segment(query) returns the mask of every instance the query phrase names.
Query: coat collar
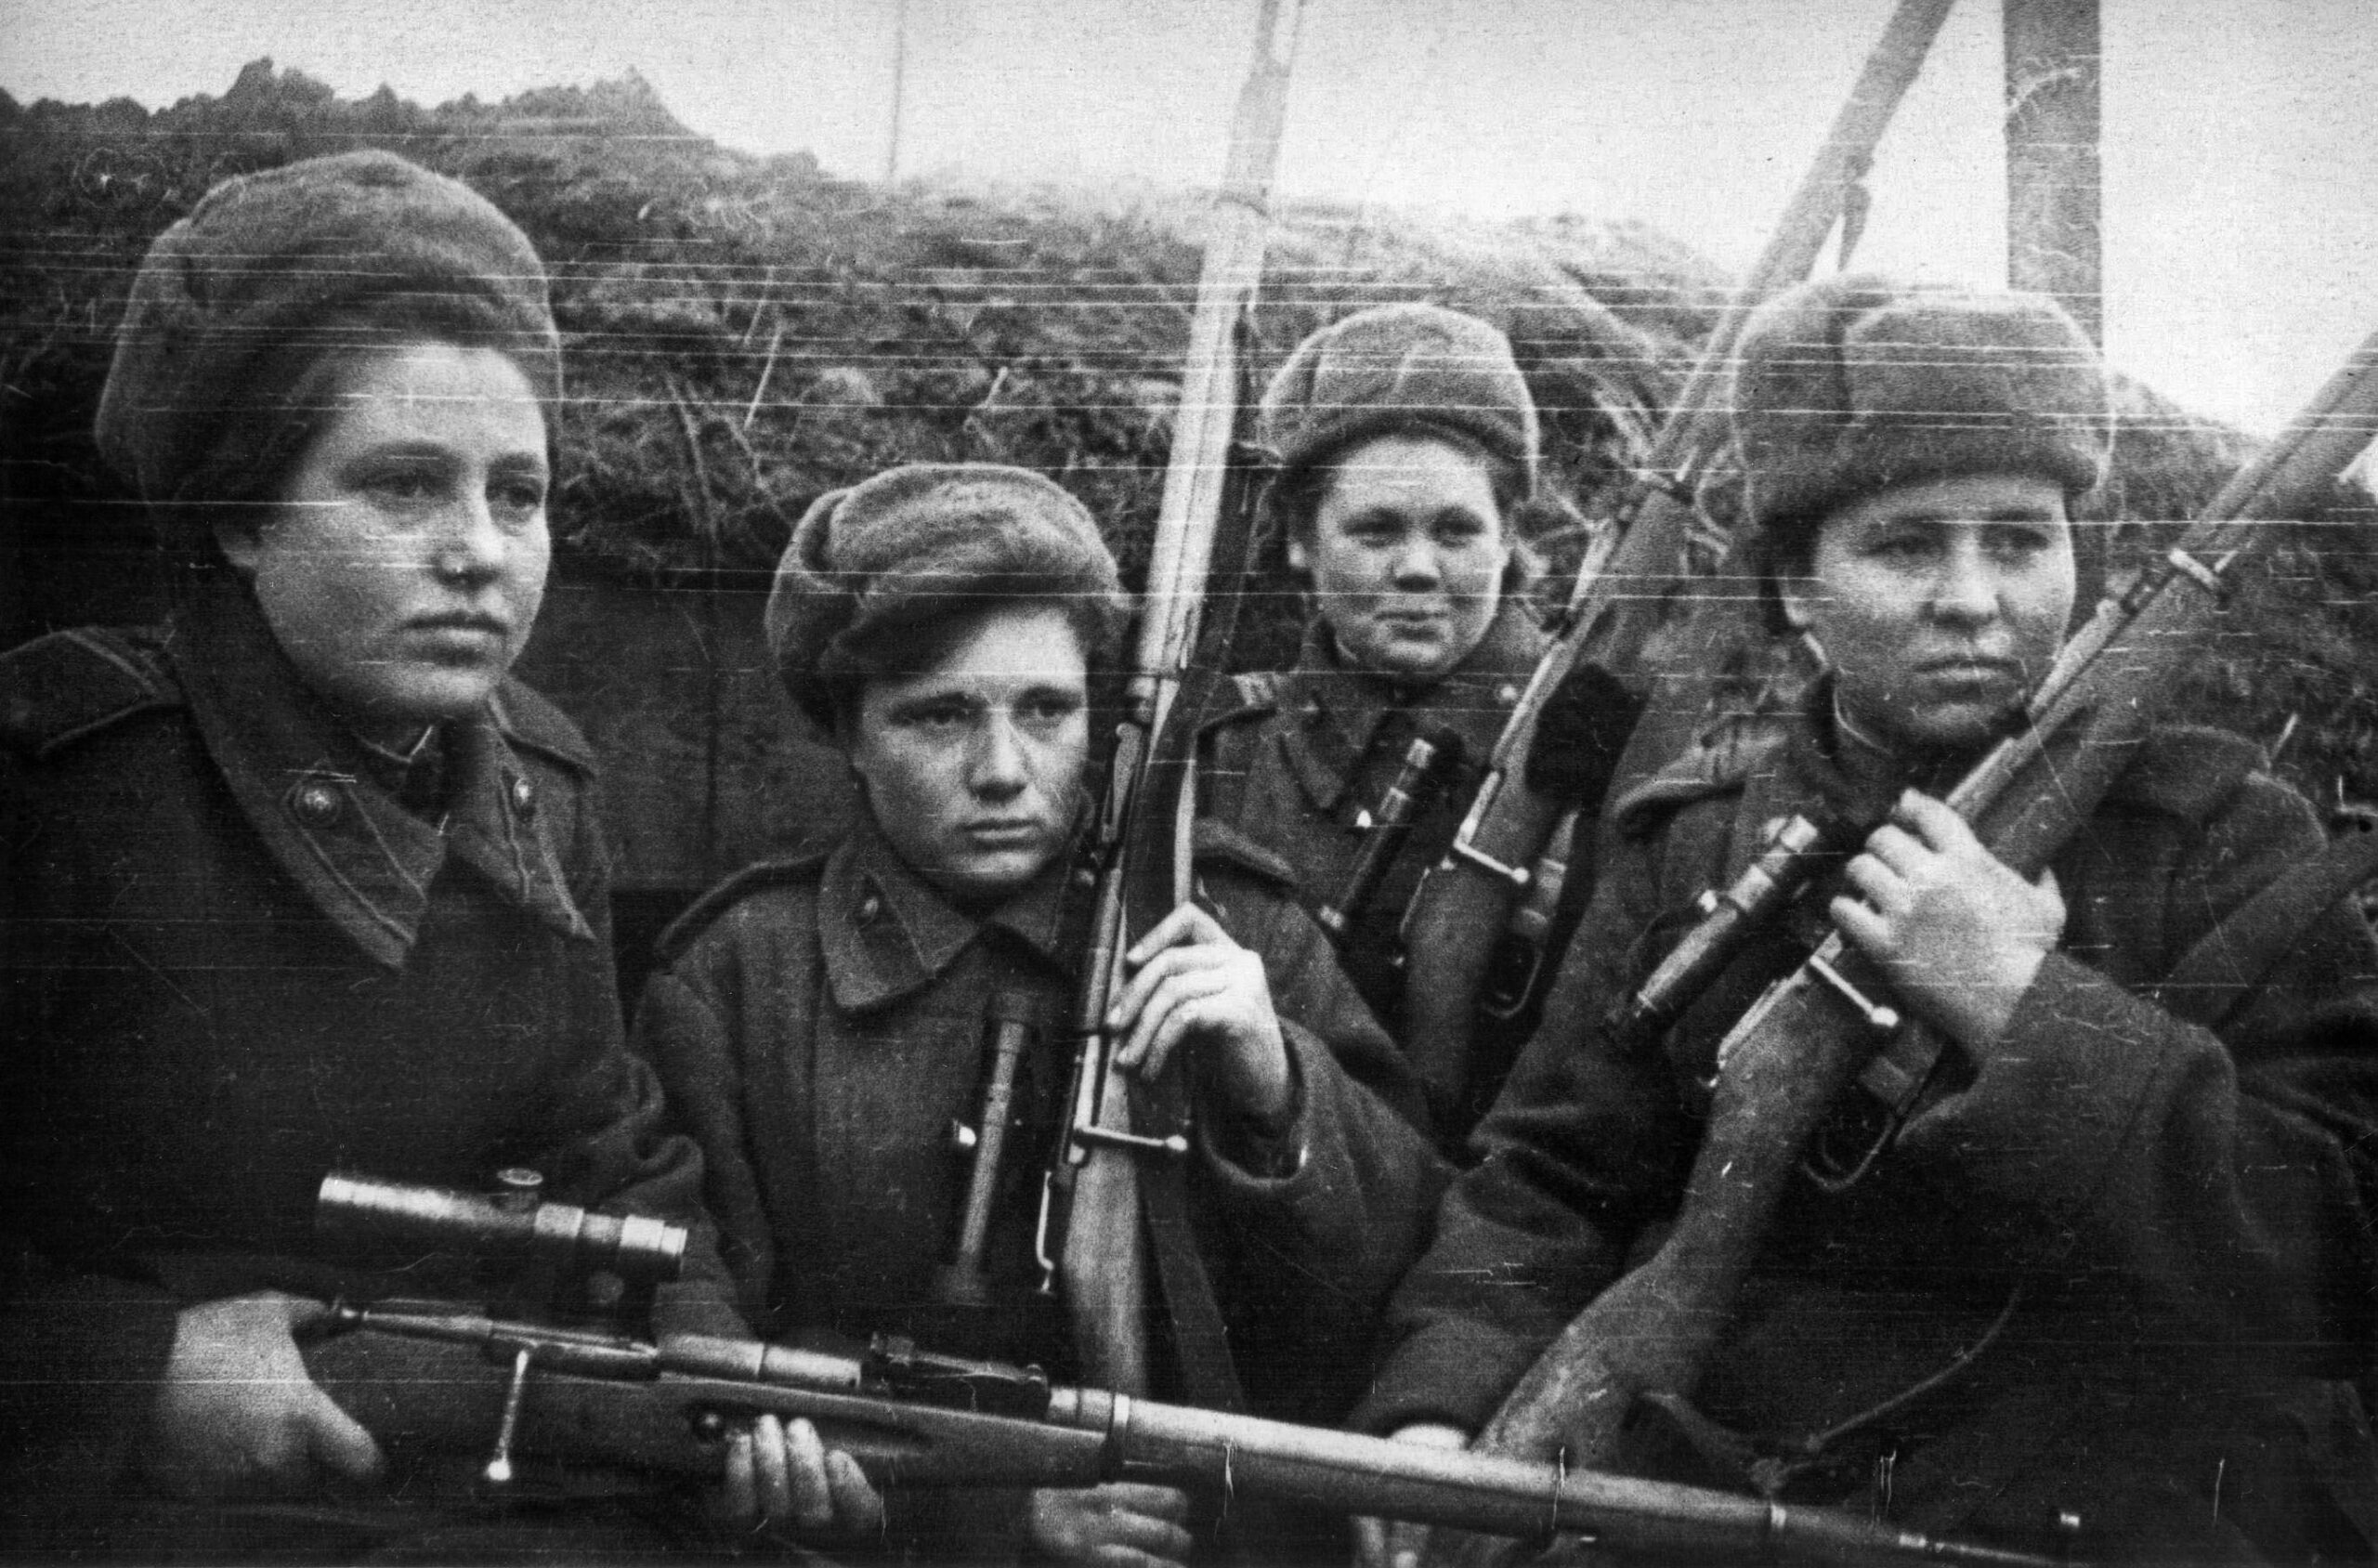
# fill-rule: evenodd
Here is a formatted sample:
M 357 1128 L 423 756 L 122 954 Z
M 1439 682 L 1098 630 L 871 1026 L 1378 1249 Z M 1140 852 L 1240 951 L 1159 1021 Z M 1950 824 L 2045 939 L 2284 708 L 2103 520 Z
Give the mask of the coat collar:
M 228 579 L 206 585 L 176 621 L 166 649 L 207 749 L 245 816 L 275 858 L 322 911 L 374 961 L 400 969 L 416 941 L 431 887 L 450 854 L 480 872 L 502 896 L 568 937 L 594 940 L 593 928 L 572 899 L 555 851 L 538 825 L 537 789 L 502 731 L 501 704 L 447 728 L 450 809 L 441 827 L 403 809 L 375 777 L 359 745 L 302 685 L 242 584 Z
M 1462 738 L 1466 768 L 1480 771 L 1548 643 L 1522 602 L 1507 597 L 1479 645 L 1451 672 L 1426 686 L 1414 688 L 1342 664 L 1326 621 L 1317 616 L 1307 625 L 1299 664 L 1280 681 L 1279 704 L 1287 721 L 1278 730 L 1288 764 L 1310 800 L 1323 811 L 1338 808 L 1385 725 L 1401 714 L 1411 734 L 1429 725 L 1449 727 Z
M 1060 930 L 1070 857 L 1060 856 L 1015 897 L 979 919 L 958 908 L 904 862 L 864 812 L 858 829 L 832 853 L 822 873 L 817 910 L 820 947 L 829 986 L 837 1007 L 853 1013 L 881 1007 L 914 993 L 938 979 L 986 932 L 1003 933 L 1044 962 L 1069 975 L 1073 966 Z
M 1902 756 L 1840 723 L 1833 678 L 1828 674 L 1810 684 L 1790 741 L 1790 770 L 1802 786 L 1833 811 L 1853 821 L 1878 822 L 1888 816 L 1901 791 L 1912 788 L 1940 798 L 1949 792 L 1987 752 L 1987 746 Z

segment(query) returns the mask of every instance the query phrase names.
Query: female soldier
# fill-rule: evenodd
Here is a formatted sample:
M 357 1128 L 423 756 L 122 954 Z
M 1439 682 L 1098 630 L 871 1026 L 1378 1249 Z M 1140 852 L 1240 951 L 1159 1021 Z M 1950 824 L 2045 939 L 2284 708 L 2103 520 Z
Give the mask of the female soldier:
M 1317 915 L 1340 898 L 1376 818 L 1416 739 L 1428 739 L 1438 752 L 1408 838 L 1371 895 L 1345 916 L 1340 961 L 1390 1034 L 1402 1039 L 1404 962 L 1398 925 L 1422 874 L 1442 857 L 1483 776 L 1488 755 L 1547 644 L 1518 592 L 1532 571 L 1513 512 L 1536 494 L 1539 440 L 1536 409 L 1502 333 L 1480 320 L 1431 305 L 1400 304 L 1359 311 L 1304 340 L 1272 381 L 1261 404 L 1261 436 L 1279 464 L 1268 498 L 1292 568 L 1308 580 L 1314 610 L 1296 669 L 1241 680 L 1250 702 L 1212 729 L 1203 779 L 1209 809 L 1292 864 L 1300 901 Z M 1439 1104 L 1450 1139 L 1477 1113 L 1467 1092 Z
M 1039 475 L 988 464 L 895 468 L 814 504 L 785 552 L 766 617 L 770 641 L 794 703 L 845 750 L 867 808 L 854 836 L 825 857 L 758 867 L 716 890 L 670 934 L 639 1012 L 635 1036 L 706 1152 L 707 1195 L 747 1309 L 770 1332 L 910 1333 L 932 1349 L 1041 1365 L 1063 1381 L 1077 1365 L 1060 1301 L 1041 1290 L 1034 1247 L 1040 1183 L 1062 1116 L 1070 1052 L 1062 1028 L 1083 936 L 1068 852 L 1082 818 L 1092 691 L 1127 615 L 1112 557 L 1081 503 Z M 1138 940 L 1112 1018 L 1126 1065 L 1151 1077 L 1186 1045 L 1197 1100 L 1190 1197 L 1240 1378 L 1263 1413 L 1316 1421 L 1340 1417 L 1358 1392 L 1376 1305 L 1417 1250 L 1442 1179 L 1402 1065 L 1286 892 L 1287 868 L 1226 828 L 1201 833 L 1197 896 Z M 1182 1557 L 1182 1498 L 1157 1488 L 1121 1485 L 968 1505 L 961 1494 L 896 1498 L 893 1548 L 978 1560 L 1022 1541 L 1062 1560 L 1155 1561 Z M 946 1134 L 980 1117 L 992 1016 L 1041 1020 L 1016 1070 L 1012 1136 L 975 1290 L 941 1289 L 935 1275 L 952 1255 L 971 1169 Z
M 568 721 L 506 674 L 536 617 L 547 567 L 550 417 L 559 394 L 558 342 L 540 261 L 517 229 L 468 188 L 382 152 L 354 152 L 225 182 L 155 243 L 134 284 L 97 423 L 100 450 L 148 503 L 177 567 L 178 610 L 162 630 L 63 632 L 0 660 L 0 785 L 8 833 L 0 1214 L 7 1216 L 4 1315 L 14 1365 L 2 1410 L 11 1535 L 40 1548 L 345 1557 L 425 1526 L 420 1509 L 366 1492 L 311 1517 L 281 1506 L 276 1523 L 150 1500 L 157 1492 L 273 1503 L 366 1483 L 383 1465 L 373 1440 L 308 1379 L 296 1343 L 332 1297 L 365 1282 L 313 1258 L 312 1195 L 331 1170 L 482 1188 L 503 1166 L 537 1166 L 556 1198 L 697 1217 L 699 1161 L 689 1142 L 660 1132 L 655 1082 L 623 1047 L 609 954 L 607 875 L 587 748 Z M 716 1279 L 719 1308 L 680 1321 L 732 1330 Z
M 1478 1430 L 1561 1325 L 1654 1243 L 1682 1195 L 1718 1040 L 1757 988 L 1722 982 L 1654 1051 L 1627 1052 L 1594 1026 L 1644 974 L 1701 890 L 1729 882 L 1784 814 L 1888 815 L 1848 866 L 1831 917 L 1950 1051 L 1913 1117 L 1869 1172 L 1833 1196 L 1808 1183 L 1788 1194 L 1688 1408 L 1638 1406 L 1631 1460 L 1652 1474 L 1761 1484 L 1771 1495 L 1868 1509 L 1914 1526 L 2100 1561 L 2364 1560 L 2374 1541 L 2369 1429 L 2349 1382 L 2368 1347 L 2378 1065 L 2378 952 L 2349 907 L 2327 910 L 2241 1006 L 2210 1027 L 2155 983 L 2287 860 L 2321 843 L 2312 815 L 2242 740 L 2201 728 L 2161 728 L 2037 884 L 1997 861 L 1939 798 L 2017 718 L 2065 637 L 2078 575 L 2071 505 L 2103 477 L 2111 426 L 2097 357 L 2059 309 L 2032 296 L 1913 292 L 1854 277 L 1808 286 L 1768 306 L 1744 336 L 1735 411 L 1767 587 L 1785 625 L 1810 638 L 1831 670 L 1795 727 L 1752 758 L 1688 757 L 1618 804 L 1615 847 L 1536 1038 L 1480 1140 L 1488 1158 L 1448 1196 L 1434 1249 L 1397 1297 L 1394 1349 L 1365 1419 L 1443 1443 Z

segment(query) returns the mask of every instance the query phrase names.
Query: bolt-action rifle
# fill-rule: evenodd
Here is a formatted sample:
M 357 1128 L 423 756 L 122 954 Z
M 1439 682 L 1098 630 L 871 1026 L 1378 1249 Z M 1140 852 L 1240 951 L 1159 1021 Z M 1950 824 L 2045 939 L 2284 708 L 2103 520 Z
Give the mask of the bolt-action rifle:
M 1674 1229 L 1657 1252 L 1581 1312 L 1516 1386 L 1478 1442 L 1487 1451 L 1601 1467 L 1612 1461 L 1622 1420 L 1638 1397 L 1689 1398 L 1787 1183 L 1854 1079 L 1884 1110 L 1866 1158 L 1880 1151 L 1922 1087 L 1939 1042 L 1901 1017 L 1878 972 L 1830 928 L 1798 969 L 1770 987 L 1720 1043 L 1715 1099 Z M 2378 435 L 2378 334 L 2372 334 L 2273 445 L 2239 474 L 2172 548 L 2118 585 L 2065 648 L 2030 703 L 2020 731 L 1997 744 L 1946 798 L 1995 856 L 2025 878 L 2034 878 L 2084 823 L 2135 753 L 2181 669 L 2221 613 L 2237 567 L 2276 532 L 2269 520 L 2298 515 Z M 1679 952 L 1731 942 L 1744 927 L 1733 906 L 1721 900 Z M 1773 881 L 1789 882 L 1800 872 L 1784 862 L 1769 867 Z M 1678 1000 L 1666 995 L 1634 1006 L 1659 1011 Z
M 482 1474 L 498 1488 L 529 1457 L 707 1479 L 722 1472 L 727 1438 L 760 1413 L 810 1419 L 827 1446 L 851 1455 L 878 1485 L 1084 1487 L 1117 1479 L 1144 1480 L 1534 1538 L 1566 1530 L 1679 1561 L 1962 1565 L 1966 1568 L 2050 1568 L 2045 1560 L 1924 1536 L 1828 1509 L 1777 1507 L 1727 1494 L 1417 1445 L 1142 1400 L 1099 1389 L 1052 1387 L 1038 1369 L 939 1356 L 890 1338 L 850 1356 L 740 1339 L 688 1334 L 652 1339 L 497 1317 L 451 1302 L 337 1303 L 327 1335 L 307 1348 L 308 1369 L 329 1394 L 389 1448 L 467 1453 L 493 1443 Z M 686 1240 L 682 1229 L 638 1220 L 625 1248 L 602 1218 L 548 1204 L 506 1209 L 459 1195 L 333 1178 L 317 1205 L 322 1227 L 404 1235 L 417 1243 L 664 1280 L 673 1275 Z
M 1725 308 L 1629 490 L 1600 523 L 1549 647 L 1507 723 L 1481 787 L 1445 857 L 1426 878 L 1406 917 L 1408 1049 L 1441 1104 L 1457 1101 L 1467 1083 L 1484 976 L 1496 975 L 1489 1012 L 1509 1018 L 1524 1013 L 1559 957 L 1545 947 L 1549 910 L 1527 895 L 1587 849 L 1611 773 L 1609 764 L 1554 793 L 1531 787 L 1526 772 L 1547 703 L 1581 664 L 1621 675 L 1635 669 L 1661 608 L 1646 587 L 1670 581 L 1696 525 L 1692 497 L 1700 468 L 1727 438 L 1722 399 L 1740 327 L 1757 304 L 1806 277 L 1838 222 L 1848 250 L 1862 220 L 1864 176 L 1875 147 L 1920 68 L 1953 0 L 1901 0 L 1758 262 Z M 1643 705 L 1614 677 L 1592 683 L 1598 712 L 1586 717 L 1610 732 L 1597 750 L 1614 760 Z
M 1167 1086 L 1129 1085 L 1112 1063 L 1117 1045 L 1104 1024 L 1130 940 L 1189 897 L 1196 727 L 1224 667 L 1217 646 L 1230 632 L 1225 616 L 1201 630 L 1209 580 L 1244 569 L 1247 509 L 1232 503 L 1234 438 L 1245 390 L 1241 337 L 1261 271 L 1269 188 L 1277 155 L 1300 0 L 1263 0 L 1250 72 L 1236 106 L 1228 159 L 1205 253 L 1133 662 L 1129 699 L 1090 848 L 1096 892 L 1075 1026 L 1079 1039 L 1065 1133 L 1044 1186 L 1038 1248 L 1046 1286 L 1062 1280 L 1083 1366 L 1095 1381 L 1133 1393 L 1147 1387 L 1143 1206 L 1177 1338 L 1201 1341 L 1200 1364 L 1228 1365 L 1218 1316 L 1196 1303 L 1210 1302 L 1179 1204 L 1165 1201 L 1160 1186 L 1176 1188 L 1189 1143 L 1178 1073 Z M 1173 1169 L 1141 1171 L 1142 1159 L 1171 1162 Z

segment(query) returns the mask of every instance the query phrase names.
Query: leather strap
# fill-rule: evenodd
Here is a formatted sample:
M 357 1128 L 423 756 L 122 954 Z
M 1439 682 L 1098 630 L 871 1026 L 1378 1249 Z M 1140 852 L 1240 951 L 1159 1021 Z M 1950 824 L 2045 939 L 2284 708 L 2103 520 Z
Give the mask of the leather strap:
M 2214 1028 L 2228 1018 L 2272 967 L 2291 952 L 2319 915 L 2378 875 L 2378 819 L 2362 819 L 2319 849 L 2298 857 L 2192 947 L 2156 988 L 2161 1004 L 2191 1022 Z

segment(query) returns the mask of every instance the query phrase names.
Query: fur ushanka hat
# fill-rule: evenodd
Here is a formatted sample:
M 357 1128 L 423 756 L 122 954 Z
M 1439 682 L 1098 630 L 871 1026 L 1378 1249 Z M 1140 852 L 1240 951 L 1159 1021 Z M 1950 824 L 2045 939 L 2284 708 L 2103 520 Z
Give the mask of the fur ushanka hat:
M 1869 275 L 1838 277 L 1806 284 L 1769 301 L 1747 322 L 1739 344 L 1732 417 L 1744 470 L 1748 519 L 1765 540 L 1770 563 L 1788 558 L 1827 513 L 1847 502 L 1891 486 L 1970 474 L 2032 474 L 2057 481 L 2075 502 L 2103 482 L 2110 460 L 2113 420 L 2107 380 L 2097 352 L 2064 310 L 2045 296 L 2015 293 L 1984 294 L 1906 285 Z
M 836 710 L 857 680 L 888 668 L 884 651 L 894 639 L 952 617 L 1018 602 L 1050 603 L 1065 608 L 1082 633 L 1086 654 L 1095 662 L 1110 654 L 1130 615 L 1115 560 L 1086 507 L 1060 486 L 1035 472 L 994 464 L 908 464 L 817 498 L 799 522 L 778 566 L 764 617 L 765 635 L 785 687 L 801 712 L 824 731 L 833 730 Z
M 1400 431 L 1443 429 L 1466 437 L 1516 465 L 1522 477 L 1522 500 L 1535 496 L 1541 444 L 1537 410 L 1505 334 L 1483 320 L 1432 305 L 1409 303 L 1376 307 L 1352 315 L 1306 337 L 1273 378 L 1261 401 L 1260 436 L 1286 478 L 1328 457 L 1360 437 Z
M 519 367 L 551 416 L 561 389 L 559 346 L 542 261 L 519 229 L 472 189 L 383 150 L 354 150 L 225 180 L 154 242 L 132 285 L 94 430 L 102 457 L 154 507 L 170 511 L 184 502 L 255 499 L 304 437 L 298 404 L 324 356 L 423 337 L 501 349 Z

